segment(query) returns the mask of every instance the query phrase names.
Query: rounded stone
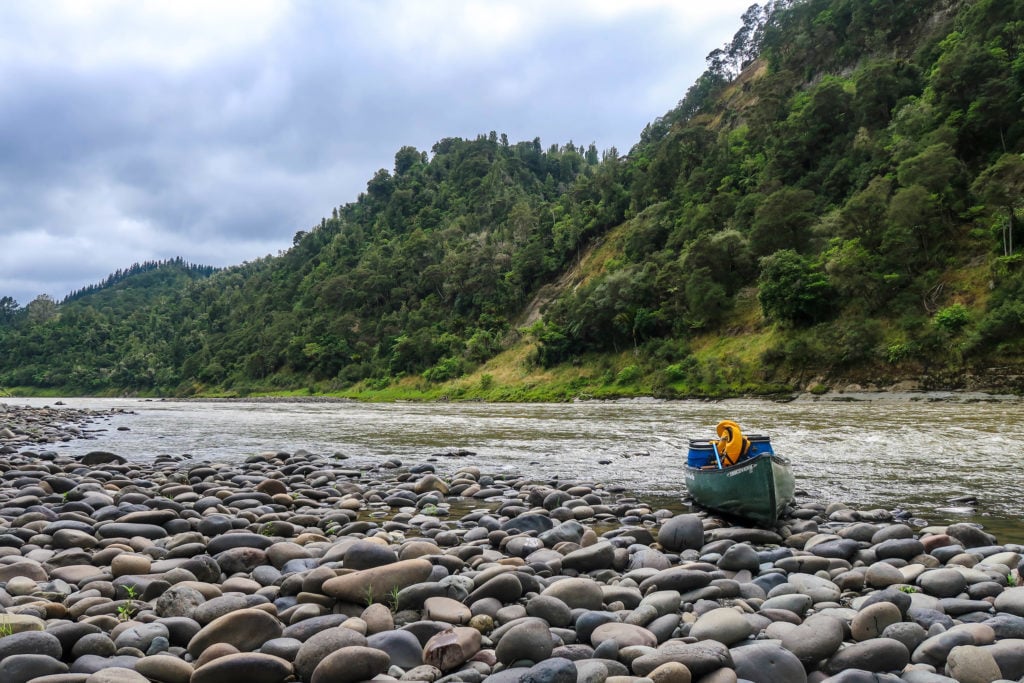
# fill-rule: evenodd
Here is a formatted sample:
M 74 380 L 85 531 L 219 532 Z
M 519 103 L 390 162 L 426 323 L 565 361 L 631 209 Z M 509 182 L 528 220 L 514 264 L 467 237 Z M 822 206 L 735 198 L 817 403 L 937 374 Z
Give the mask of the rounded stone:
M 0 663 L 0 681 L 9 681 L 17 683 L 23 683 L 33 679 L 48 675 L 63 674 L 68 672 L 68 666 L 56 658 L 41 654 L 16 654 L 4 658 Z
M 940 568 L 923 572 L 917 579 L 916 583 L 926 594 L 941 598 L 950 598 L 958 596 L 966 590 L 967 582 L 963 574 L 959 570 L 948 568 Z
M 378 602 L 370 605 L 360 614 L 360 618 L 366 623 L 366 632 L 370 634 L 390 630 L 394 628 L 394 622 L 392 614 L 389 608 L 382 603 Z
M 71 652 L 72 656 L 76 658 L 86 655 L 95 655 L 103 657 L 113 656 L 117 650 L 117 646 L 106 633 L 91 633 L 83 636 L 76 641 L 73 646 Z
M 967 549 L 987 546 L 995 544 L 995 538 L 991 535 L 983 531 L 979 526 L 969 523 L 958 523 L 947 526 L 946 533 L 961 543 Z
M 722 569 L 735 572 L 746 570 L 752 572 L 756 572 L 760 564 L 760 561 L 754 548 L 744 542 L 728 547 L 716 564 Z
M 148 678 L 167 683 L 189 683 L 194 670 L 192 665 L 178 657 L 162 654 L 144 657 L 136 662 L 136 671 Z
M 460 602 L 447 597 L 436 596 L 427 598 L 424 602 L 423 611 L 425 619 L 440 621 L 455 625 L 467 624 L 472 617 L 470 609 Z
M 615 549 L 610 542 L 600 542 L 571 552 L 562 559 L 562 568 L 583 573 L 601 569 L 610 569 L 613 565 L 615 554 Z
M 908 561 L 916 556 L 924 553 L 924 546 L 919 540 L 912 538 L 896 538 L 887 540 L 873 547 L 876 557 L 880 560 L 894 558 Z
M 223 655 L 196 668 L 188 683 L 280 683 L 290 679 L 293 673 L 292 664 L 283 659 L 271 655 L 251 652 L 243 652 Z
M 155 602 L 154 610 L 159 617 L 191 617 L 197 607 L 206 601 L 204 595 L 196 589 L 187 585 L 174 585 L 164 592 Z
M 811 666 L 832 656 L 843 643 L 844 633 L 843 623 L 834 617 L 827 615 L 814 615 L 803 623 L 792 628 L 781 638 L 781 646 L 792 652 L 806 666 Z
M 646 676 L 654 683 L 691 683 L 692 679 L 690 671 L 684 664 L 677 662 L 666 662 L 653 670 Z
M 10 579 L 5 586 L 5 590 L 12 596 L 17 596 L 30 595 L 38 589 L 38 583 L 34 580 L 30 578 L 21 576 L 15 576 Z
M 60 640 L 51 633 L 36 631 L 23 631 L 0 637 L 0 659 L 15 655 L 29 654 L 42 655 L 56 659 L 60 659 L 62 655 L 62 646 Z M 2 624 L 2 618 L 8 615 L 3 615 L 0 620 Z
M 114 642 L 118 648 L 127 647 L 135 648 L 145 652 L 157 638 L 162 638 L 167 639 L 169 636 L 169 631 L 166 626 L 158 622 L 142 624 L 125 629 L 119 633 Z
M 422 648 L 420 663 L 427 664 L 444 672 L 458 669 L 469 659 L 476 656 L 480 652 L 482 640 L 478 630 L 468 627 L 456 627 L 438 633 L 429 638 Z
M 280 621 L 267 612 L 259 609 L 250 608 L 237 610 L 220 617 L 203 627 L 190 641 L 187 650 L 194 657 L 198 657 L 206 648 L 215 643 L 224 643 L 232 645 L 242 652 L 256 651 L 264 642 L 282 636 L 283 627 Z
M 93 673 L 86 679 L 85 683 L 149 683 L 149 679 L 141 673 L 131 669 L 119 667 L 110 667 Z
M 690 635 L 700 640 L 714 640 L 729 646 L 744 640 L 750 636 L 752 631 L 751 625 L 738 610 L 730 607 L 723 607 L 711 610 L 700 616 L 691 628 Z
M 567 604 L 561 600 L 550 595 L 537 595 L 528 600 L 526 606 L 527 615 L 544 619 L 550 626 L 564 628 L 570 626 L 572 617 L 571 610 Z
M 153 562 L 149 556 L 131 553 L 123 553 L 114 557 L 111 561 L 111 572 L 114 577 L 130 575 L 143 575 L 149 573 Z
M 400 629 L 376 633 L 367 637 L 365 645 L 389 654 L 391 665 L 407 670 L 423 664 L 426 646 L 422 645 L 412 632 Z M 479 634 L 477 631 L 477 651 L 479 648 Z M 475 651 L 466 655 L 467 660 Z
M 1004 677 L 994 656 L 988 649 L 972 645 L 961 645 L 953 648 L 949 653 L 945 667 L 946 674 L 960 683 L 989 683 Z
M 886 588 L 893 585 L 900 584 L 905 582 L 903 575 L 895 566 L 887 562 L 874 562 L 867 570 L 864 576 L 864 580 L 867 585 L 874 588 Z
M 505 604 L 515 602 L 522 596 L 523 588 L 521 581 L 516 575 L 510 572 L 504 572 L 487 579 L 467 596 L 466 601 L 471 604 L 479 600 L 487 598 L 493 598 Z
M 634 624 L 614 622 L 609 622 L 597 626 L 593 631 L 590 638 L 592 646 L 598 646 L 603 642 L 610 640 L 616 643 L 620 649 L 629 646 L 639 645 L 653 648 L 657 646 L 657 638 L 647 629 Z
M 813 606 L 813 601 L 810 596 L 800 593 L 794 593 L 790 594 L 776 595 L 764 601 L 759 608 L 762 610 L 785 610 L 799 616 L 802 615 Z
M 294 661 L 296 672 L 303 681 L 309 681 L 320 662 L 333 652 L 352 646 L 367 646 L 367 640 L 363 634 L 345 627 L 332 627 L 318 632 L 308 637 L 300 647 Z
M 398 556 L 394 549 L 380 543 L 362 539 L 354 542 L 346 549 L 343 559 L 343 564 L 345 568 L 359 571 L 385 565 L 392 564 L 398 561 Z
M 674 590 L 683 593 L 707 586 L 711 580 L 709 572 L 681 567 L 673 567 L 658 572 L 642 581 L 639 586 L 640 591 L 645 593 L 652 588 L 656 590 Z
M 342 601 L 365 605 L 377 599 L 382 599 L 395 590 L 426 581 L 431 574 L 432 564 L 428 559 L 414 558 L 363 570 L 327 579 L 322 586 L 323 593 Z
M 875 638 L 848 646 L 840 650 L 827 661 L 825 669 L 828 673 L 837 674 L 846 669 L 860 669 L 871 672 L 879 672 L 900 671 L 910 662 L 910 656 L 905 645 L 899 641 L 888 638 Z
M 519 677 L 518 682 L 523 683 L 577 683 L 577 670 L 573 661 L 563 657 L 553 657 L 542 662 L 535 664 Z
M 803 665 L 793 652 L 773 643 L 755 643 L 734 648 L 731 652 L 736 674 L 740 679 L 746 679 L 763 683 L 807 683 L 807 676 Z
M 995 600 L 994 606 L 997 611 L 1011 614 L 1020 617 L 1024 617 L 1024 586 L 1018 586 L 1005 589 Z
M 909 652 L 913 653 L 916 649 L 927 637 L 927 633 L 923 627 L 915 622 L 899 622 L 888 626 L 881 632 L 881 637 L 891 638 L 902 642 L 907 648 Z
M 899 609 L 895 604 L 883 601 L 864 606 L 853 618 L 850 625 L 852 637 L 857 642 L 879 637 L 886 627 L 900 622 L 902 617 Z
M 516 624 L 503 634 L 496 644 L 495 653 L 498 661 L 506 665 L 521 660 L 528 660 L 534 662 L 539 662 L 551 656 L 553 645 L 550 632 L 545 623 L 539 620 L 531 619 L 520 624 Z
M 340 649 L 330 654 L 319 663 L 310 679 L 310 683 L 352 683 L 371 679 L 378 675 L 387 671 L 390 664 L 389 655 L 379 650 L 362 646 L 348 646 Z
M 657 539 L 660 546 L 671 552 L 679 552 L 690 549 L 698 550 L 704 545 L 704 535 L 703 520 L 696 514 L 684 514 L 675 516 L 665 521 L 658 530 Z
M 573 577 L 555 581 L 542 591 L 541 595 L 549 596 L 558 599 L 572 609 L 579 608 L 590 610 L 600 610 L 603 605 L 603 593 L 600 584 L 591 579 L 582 577 Z

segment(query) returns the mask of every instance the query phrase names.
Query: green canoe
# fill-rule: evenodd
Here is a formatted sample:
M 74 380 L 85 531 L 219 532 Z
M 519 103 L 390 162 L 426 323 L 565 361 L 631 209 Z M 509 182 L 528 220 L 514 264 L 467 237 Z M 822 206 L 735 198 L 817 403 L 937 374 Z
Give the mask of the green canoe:
M 794 478 L 787 459 L 771 452 L 763 452 L 729 467 L 686 467 L 685 474 L 687 489 L 695 504 L 729 515 L 739 517 L 766 526 L 773 526 L 788 503 L 793 500 L 795 485 Z

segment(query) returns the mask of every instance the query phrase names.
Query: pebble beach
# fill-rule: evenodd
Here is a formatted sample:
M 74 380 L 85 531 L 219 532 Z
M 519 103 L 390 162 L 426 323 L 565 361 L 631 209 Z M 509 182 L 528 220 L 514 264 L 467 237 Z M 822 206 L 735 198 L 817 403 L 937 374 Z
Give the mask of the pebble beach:
M 1003 543 L 973 523 L 932 526 L 894 511 L 800 498 L 773 530 L 739 525 L 703 512 L 656 508 L 610 481 L 536 479 L 527 472 L 487 472 L 468 455 L 352 466 L 342 454 L 290 450 L 256 453 L 239 462 L 209 462 L 174 453 L 136 462 L 131 454 L 96 451 L 76 457 L 60 453 L 60 443 L 85 437 L 103 414 L 81 410 L 0 406 L 0 683 L 345 683 L 370 680 L 565 683 L 712 683 L 897 682 L 918 683 L 1024 681 L 1024 592 L 1021 545 Z

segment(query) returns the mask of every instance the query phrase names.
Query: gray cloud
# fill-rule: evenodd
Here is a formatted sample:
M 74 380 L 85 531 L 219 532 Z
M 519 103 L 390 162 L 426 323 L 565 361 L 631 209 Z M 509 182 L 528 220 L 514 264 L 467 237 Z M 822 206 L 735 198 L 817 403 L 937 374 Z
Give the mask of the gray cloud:
M 313 226 L 335 206 L 355 200 L 377 168 L 391 168 L 395 152 L 404 144 L 427 150 L 440 138 L 503 131 L 513 140 L 541 138 L 543 145 L 572 141 L 627 151 L 646 124 L 673 106 L 703 69 L 703 55 L 732 36 L 747 2 L 722 2 L 709 9 L 673 0 L 542 2 L 484 2 L 475 0 L 351 2 L 141 3 L 100 0 L 88 3 L 10 3 L 0 6 L 0 291 L 24 304 L 43 291 L 57 298 L 134 262 L 174 257 L 214 265 L 236 264 L 287 248 L 295 231 Z

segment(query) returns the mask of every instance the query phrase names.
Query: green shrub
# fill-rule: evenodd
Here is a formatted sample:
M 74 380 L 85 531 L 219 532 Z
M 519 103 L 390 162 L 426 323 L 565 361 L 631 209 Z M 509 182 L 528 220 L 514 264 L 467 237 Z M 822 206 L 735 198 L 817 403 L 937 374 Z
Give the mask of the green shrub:
M 905 342 L 893 342 L 886 347 L 886 360 L 891 364 L 896 364 L 908 358 L 912 355 L 912 345 Z
M 687 369 L 681 364 L 677 363 L 667 366 L 664 370 L 665 378 L 670 382 L 676 382 L 681 381 L 687 377 Z
M 639 379 L 642 374 L 640 368 L 636 365 L 630 365 L 621 369 L 616 376 L 616 382 L 621 385 L 630 384 Z
M 435 365 L 423 372 L 423 378 L 430 382 L 441 382 L 457 378 L 463 373 L 462 362 L 459 358 L 449 356 L 442 359 Z
M 970 320 L 970 315 L 968 309 L 959 302 L 938 311 L 933 318 L 935 325 L 939 328 L 951 333 L 955 333 L 961 330 Z

